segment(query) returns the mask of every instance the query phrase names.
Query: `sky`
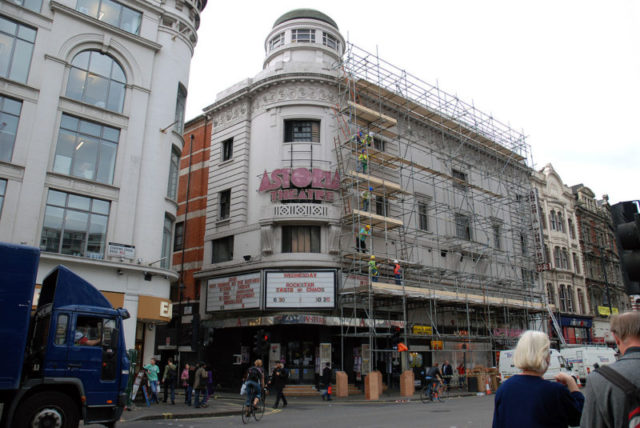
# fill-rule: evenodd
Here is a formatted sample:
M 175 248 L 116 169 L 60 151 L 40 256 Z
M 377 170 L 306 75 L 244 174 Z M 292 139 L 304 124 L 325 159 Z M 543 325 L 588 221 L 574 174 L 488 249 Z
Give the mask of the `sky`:
M 209 1 L 203 12 L 191 69 L 186 116 L 191 120 L 216 100 L 216 94 L 238 82 L 260 72 L 265 55 L 264 42 L 276 19 L 292 9 L 313 8 L 327 14 L 335 21 L 346 40 L 421 79 L 463 100 L 526 135 L 535 167 L 538 171 L 550 162 L 567 186 L 583 183 L 599 198 L 608 193 L 610 203 L 640 199 L 640 0 L 577 1 L 569 0 L 539 1 L 456 0 L 336 1 L 238 0 L 227 2 Z

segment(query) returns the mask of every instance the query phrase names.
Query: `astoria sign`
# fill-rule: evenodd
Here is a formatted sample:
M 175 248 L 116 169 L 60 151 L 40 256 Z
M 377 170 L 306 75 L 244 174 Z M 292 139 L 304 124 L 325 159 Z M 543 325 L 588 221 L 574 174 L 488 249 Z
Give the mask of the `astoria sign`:
M 333 172 L 315 168 L 311 169 L 303 168 L 299 168 L 293 169 L 288 168 L 284 169 L 276 169 L 269 174 L 265 169 L 260 185 L 259 192 L 264 193 L 269 192 L 273 202 L 280 201 L 318 201 L 333 202 L 335 198 L 335 190 L 338 190 L 340 185 L 340 177 L 338 171 Z

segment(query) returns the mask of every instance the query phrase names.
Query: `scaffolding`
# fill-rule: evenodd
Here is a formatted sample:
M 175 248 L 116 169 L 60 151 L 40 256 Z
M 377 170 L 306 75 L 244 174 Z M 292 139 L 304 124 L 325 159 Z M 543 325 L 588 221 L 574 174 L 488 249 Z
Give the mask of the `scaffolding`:
M 341 332 L 343 368 L 346 341 L 355 338 L 367 343 L 371 355 L 363 355 L 363 373 L 367 373 L 380 354 L 392 351 L 390 340 L 394 328 L 402 328 L 404 343 L 437 341 L 467 354 L 476 344 L 485 343 L 492 351 L 512 345 L 517 338 L 516 330 L 545 327 L 547 306 L 542 288 L 535 280 L 534 241 L 531 212 L 528 207 L 532 158 L 524 135 L 463 101 L 352 44 L 348 44 L 343 60 L 338 67 L 338 101 L 334 108 L 336 123 L 334 142 L 337 164 L 341 177 L 341 255 L 343 275 L 339 299 L 340 314 L 345 320 Z M 402 278 L 396 281 L 391 269 L 394 259 L 402 266 Z M 350 318 L 366 319 L 363 325 L 356 326 L 345 322 Z M 368 267 L 374 255 L 379 277 Z M 364 240 L 365 251 L 359 242 L 360 235 Z M 409 325 L 429 328 L 409 329 Z

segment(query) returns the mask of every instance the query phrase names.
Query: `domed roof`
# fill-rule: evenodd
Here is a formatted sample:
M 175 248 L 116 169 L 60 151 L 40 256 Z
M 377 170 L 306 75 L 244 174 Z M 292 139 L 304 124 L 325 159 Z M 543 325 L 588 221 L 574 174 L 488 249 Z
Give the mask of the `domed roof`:
M 296 9 L 286 13 L 276 20 L 273 27 L 275 27 L 284 22 L 296 19 L 313 19 L 325 22 L 333 26 L 338 30 L 338 27 L 334 20 L 325 14 L 319 11 L 312 9 Z

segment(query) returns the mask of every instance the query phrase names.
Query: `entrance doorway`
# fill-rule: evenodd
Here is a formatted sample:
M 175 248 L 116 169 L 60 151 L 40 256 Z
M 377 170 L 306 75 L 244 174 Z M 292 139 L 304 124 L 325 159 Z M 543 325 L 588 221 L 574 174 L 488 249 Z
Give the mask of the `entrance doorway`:
M 313 341 L 294 341 L 283 344 L 283 355 L 286 355 L 286 363 L 289 370 L 289 382 L 292 384 L 315 384 L 315 357 L 316 347 Z

